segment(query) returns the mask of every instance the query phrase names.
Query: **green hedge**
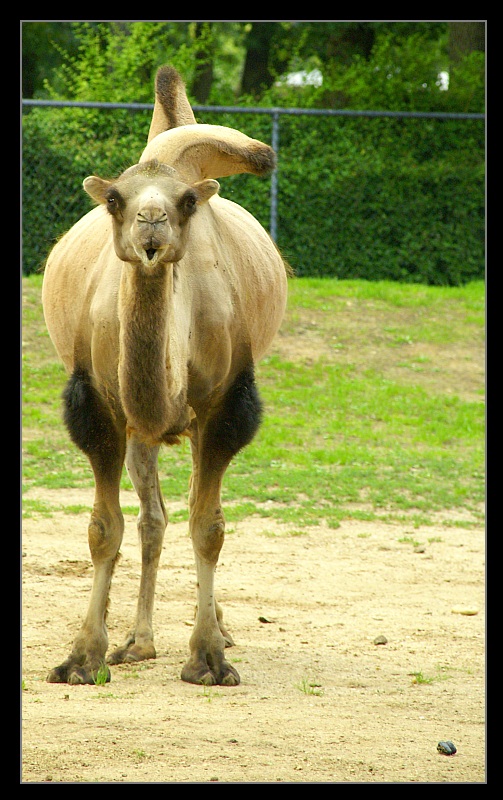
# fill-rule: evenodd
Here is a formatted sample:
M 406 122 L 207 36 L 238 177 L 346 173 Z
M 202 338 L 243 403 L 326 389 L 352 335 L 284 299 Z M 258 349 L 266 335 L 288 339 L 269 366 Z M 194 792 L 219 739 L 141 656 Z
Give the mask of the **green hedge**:
M 485 239 L 484 122 L 450 120 L 281 116 L 278 180 L 278 245 L 298 275 L 329 276 L 447 285 L 458 285 L 484 276 L 484 245 Z M 47 108 L 30 110 L 23 118 L 23 271 L 28 274 L 40 268 L 55 239 L 91 207 L 81 187 L 83 178 L 92 173 L 111 176 L 138 160 L 146 139 L 151 114 L 122 111 Z M 221 194 L 245 206 L 268 228 L 270 211 L 270 181 L 244 175 L 221 179 Z M 233 126 L 256 138 L 271 142 L 271 118 L 264 115 L 206 114 L 197 121 Z
M 459 285 L 484 276 L 485 211 L 484 148 L 484 126 L 482 121 L 421 119 L 282 117 L 280 126 L 278 216 L 278 244 L 298 275 L 391 280 L 439 285 Z M 268 204 L 258 202 L 255 182 L 244 176 L 232 179 L 234 190 L 232 198 L 249 208 L 267 225 Z M 257 135 L 248 121 L 247 134 Z
M 443 285 L 458 285 L 484 275 L 483 198 L 483 176 L 476 178 L 468 168 L 434 174 L 430 166 L 396 171 L 391 167 L 381 170 L 357 170 L 348 178 L 316 177 L 302 178 L 297 185 L 285 185 L 280 192 L 280 209 L 300 209 L 302 225 L 297 213 L 281 213 L 279 242 L 301 275 L 329 275 L 344 278 L 382 279 Z M 327 195 L 331 198 L 332 209 L 327 213 Z

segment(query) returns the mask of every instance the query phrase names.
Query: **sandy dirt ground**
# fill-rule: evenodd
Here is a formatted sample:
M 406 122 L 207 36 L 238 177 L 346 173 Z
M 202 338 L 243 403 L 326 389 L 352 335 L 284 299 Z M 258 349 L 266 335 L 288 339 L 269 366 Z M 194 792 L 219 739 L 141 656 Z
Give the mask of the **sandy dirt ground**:
M 112 667 L 112 681 L 104 686 L 72 686 L 46 683 L 46 674 L 66 657 L 87 605 L 92 575 L 87 544 L 87 515 L 57 513 L 49 518 L 25 519 L 22 549 L 22 677 L 22 782 L 178 783 L 229 782 L 349 783 L 396 782 L 485 783 L 485 696 L 484 529 L 478 526 L 444 526 L 445 516 L 428 528 L 348 520 L 334 531 L 321 525 L 299 532 L 277 522 L 254 516 L 233 525 L 224 545 L 217 573 L 218 596 L 236 645 L 226 653 L 241 675 L 240 686 L 209 688 L 182 683 L 179 672 L 187 656 L 194 609 L 195 577 L 192 552 L 186 522 L 168 526 L 159 574 L 155 614 L 157 660 Z M 140 566 L 135 518 L 128 515 L 120 563 L 114 575 L 109 614 L 110 648 L 121 644 L 135 612 Z M 92 504 L 92 490 L 57 491 L 57 502 Z M 458 751 L 452 757 L 437 753 L 440 740 L 452 740 Z M 122 503 L 135 504 L 134 493 Z M 385 637 L 387 644 L 375 644 L 377 637 Z
M 322 524 L 301 530 L 257 515 L 229 526 L 217 573 L 217 594 L 236 645 L 226 653 L 242 677 L 240 686 L 204 688 L 180 681 L 194 617 L 195 570 L 187 523 L 169 524 L 158 579 L 154 621 L 157 660 L 112 667 L 112 681 L 104 686 L 72 686 L 46 683 L 47 672 L 66 658 L 87 607 L 92 577 L 87 540 L 87 514 L 55 513 L 22 521 L 22 782 L 229 783 L 486 783 L 485 670 L 485 535 L 483 524 L 461 511 L 436 515 L 433 527 L 347 520 L 335 531 Z M 378 369 L 391 380 L 418 380 L 404 360 L 421 357 L 423 386 L 479 402 L 484 380 L 484 343 L 478 338 L 460 345 L 412 343 L 390 349 L 379 309 L 359 309 L 348 300 L 333 323 L 311 310 L 301 311 L 283 327 L 275 348 L 286 358 L 310 358 L 312 354 Z M 134 516 L 127 516 L 121 559 L 114 576 L 108 620 L 110 649 L 122 644 L 134 617 L 141 562 Z M 43 500 L 58 508 L 93 505 L 93 489 L 53 491 L 30 488 L 24 497 Z M 394 323 L 405 328 L 416 312 L 396 309 Z M 452 757 L 437 753 L 437 743 L 450 739 L 458 749 Z M 136 494 L 123 491 L 122 506 L 137 506 Z M 23 332 L 29 347 L 36 332 Z M 166 497 L 168 511 L 179 511 Z

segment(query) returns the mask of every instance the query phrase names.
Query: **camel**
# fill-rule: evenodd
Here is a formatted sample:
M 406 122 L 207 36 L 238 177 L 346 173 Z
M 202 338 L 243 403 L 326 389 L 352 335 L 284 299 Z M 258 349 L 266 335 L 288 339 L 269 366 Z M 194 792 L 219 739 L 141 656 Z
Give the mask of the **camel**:
M 48 332 L 69 376 L 63 392 L 63 416 L 72 441 L 87 455 L 95 477 L 95 496 L 87 533 L 94 575 L 87 612 L 68 658 L 48 673 L 48 682 L 93 685 L 101 669 L 110 681 L 109 665 L 155 658 L 153 608 L 157 572 L 168 518 L 158 476 L 158 448 L 179 443 L 183 435 L 190 440 L 192 470 L 188 494 L 189 524 L 197 577 L 196 615 L 181 680 L 194 684 L 235 686 L 241 681 L 237 671 L 225 658 L 224 648 L 233 644 L 214 593 L 214 573 L 224 540 L 225 520 L 221 505 L 222 478 L 233 457 L 252 440 L 261 422 L 262 405 L 255 381 L 254 365 L 266 353 L 281 323 L 286 305 L 288 268 L 268 234 L 249 212 L 219 195 L 218 177 L 244 172 L 265 176 L 275 167 L 274 150 L 236 130 L 196 122 L 181 78 L 172 67 L 162 67 L 156 75 L 155 102 L 147 143 L 139 161 L 113 180 L 90 176 L 82 184 L 96 205 L 57 242 L 47 260 L 41 298 Z M 124 528 L 119 487 L 124 463 L 139 499 L 138 527 L 142 561 L 136 619 L 123 645 L 108 655 L 107 610 L 113 571 L 118 559 Z

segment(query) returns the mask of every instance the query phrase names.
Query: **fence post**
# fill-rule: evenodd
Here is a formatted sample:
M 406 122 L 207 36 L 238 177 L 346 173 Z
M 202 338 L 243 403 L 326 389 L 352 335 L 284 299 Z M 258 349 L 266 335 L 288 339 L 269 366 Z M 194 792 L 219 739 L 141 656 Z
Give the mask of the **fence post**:
M 277 240 L 277 218 L 278 196 L 278 169 L 276 168 L 271 175 L 270 198 L 270 235 L 275 243 Z M 272 147 L 279 159 L 279 121 L 280 115 L 278 110 L 274 110 L 272 116 Z

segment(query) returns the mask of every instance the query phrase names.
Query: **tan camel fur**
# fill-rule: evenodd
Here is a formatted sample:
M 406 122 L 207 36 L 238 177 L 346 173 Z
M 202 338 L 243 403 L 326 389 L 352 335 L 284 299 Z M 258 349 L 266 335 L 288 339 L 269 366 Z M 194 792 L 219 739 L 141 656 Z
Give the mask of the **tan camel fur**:
M 224 658 L 224 647 L 232 644 L 214 595 L 214 573 L 224 538 L 225 525 L 220 498 L 223 475 L 233 456 L 252 439 L 260 423 L 261 405 L 254 379 L 254 364 L 266 352 L 281 323 L 286 303 L 287 268 L 274 244 L 259 223 L 243 208 L 218 196 L 218 177 L 240 172 L 266 174 L 274 167 L 274 153 L 268 146 L 226 127 L 196 124 L 181 79 L 175 71 L 166 67 L 157 72 L 155 105 L 148 144 L 139 162 L 111 181 L 94 176 L 85 179 L 84 188 L 97 204 L 56 244 L 47 261 L 42 294 L 47 329 L 70 377 L 63 394 L 65 421 L 72 439 L 88 456 L 95 476 L 95 499 L 87 534 L 95 573 L 88 610 L 69 657 L 48 675 L 49 682 L 94 683 L 108 648 L 106 617 L 112 575 L 125 529 L 119 501 L 119 486 L 124 462 L 140 501 L 138 527 L 142 551 L 142 568 L 136 620 L 123 645 L 108 656 L 109 665 L 155 658 L 152 618 L 156 577 L 167 519 L 158 476 L 157 458 L 160 445 L 177 443 L 181 435 L 189 436 L 193 461 L 189 495 L 189 522 L 197 573 L 197 611 L 188 658 L 180 677 L 191 683 L 238 685 L 239 674 Z

